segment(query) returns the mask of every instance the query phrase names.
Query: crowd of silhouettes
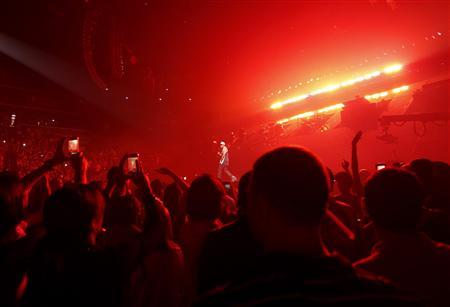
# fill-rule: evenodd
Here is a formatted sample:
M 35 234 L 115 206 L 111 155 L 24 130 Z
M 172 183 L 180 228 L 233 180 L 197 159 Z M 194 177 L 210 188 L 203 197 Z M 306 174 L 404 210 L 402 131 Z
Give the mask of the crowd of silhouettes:
M 106 173 L 103 182 L 89 180 L 89 163 L 83 153 L 68 155 L 64 153 L 64 140 L 58 141 L 52 155 L 32 171 L 24 174 L 6 170 L 0 173 L 0 306 L 129 306 L 133 307 L 174 306 L 382 306 L 450 306 L 450 167 L 447 163 L 422 159 L 372 172 L 358 168 L 358 145 L 363 133 L 357 132 L 351 145 L 351 162 L 343 161 L 341 170 L 334 172 L 326 167 L 317 155 L 303 147 L 290 146 L 277 148 L 262 155 L 240 179 L 236 195 L 214 176 L 206 174 L 196 177 L 190 184 L 165 167 L 157 170 L 170 184 L 149 178 L 138 159 L 135 172 L 129 173 L 126 166 L 128 154 Z M 71 178 L 66 177 L 60 184 L 50 184 L 48 173 L 64 164 L 71 168 Z

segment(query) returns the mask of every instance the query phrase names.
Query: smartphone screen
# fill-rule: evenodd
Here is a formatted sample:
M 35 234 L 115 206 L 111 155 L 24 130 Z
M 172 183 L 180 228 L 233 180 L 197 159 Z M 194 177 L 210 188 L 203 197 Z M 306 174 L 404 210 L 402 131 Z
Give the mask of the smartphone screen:
M 382 169 L 386 168 L 386 164 L 381 163 L 377 163 L 379 164 L 376 164 L 376 169 L 377 171 Z
M 127 169 L 129 173 L 136 173 L 137 171 L 137 161 L 139 157 L 139 155 L 138 154 L 128 157 L 127 162 Z
M 79 149 L 79 138 L 77 137 L 73 137 L 75 138 L 71 138 L 68 142 L 68 150 L 70 154 L 78 154 L 80 150 Z

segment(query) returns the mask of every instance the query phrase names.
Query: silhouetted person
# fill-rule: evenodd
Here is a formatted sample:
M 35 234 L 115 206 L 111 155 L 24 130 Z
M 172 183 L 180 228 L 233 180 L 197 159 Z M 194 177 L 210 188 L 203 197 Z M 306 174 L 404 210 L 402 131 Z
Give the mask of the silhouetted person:
M 23 203 L 23 187 L 18 176 L 9 172 L 1 172 L 0 175 L 0 273 L 0 305 L 11 306 L 15 306 L 16 302 L 16 291 L 26 270 L 26 257 L 23 252 L 24 248 L 23 244 L 26 239 L 26 224 L 22 223 L 25 217 Z
M 117 259 L 117 264 L 122 284 L 128 280 L 136 262 L 136 260 L 140 247 L 144 218 L 144 209 L 142 203 L 135 197 L 131 195 L 126 195 L 110 200 L 105 211 L 105 224 L 106 230 L 103 237 L 102 247 L 114 254 Z
M 450 167 L 447 163 L 441 162 L 434 162 L 433 180 L 431 190 L 431 194 L 429 200 L 426 205 L 423 223 L 422 230 L 434 240 L 448 244 L 450 244 L 450 188 L 449 190 L 450 182 Z
M 418 231 L 424 197 L 422 186 L 415 175 L 403 169 L 385 169 L 376 173 L 368 182 L 365 188 L 366 207 L 370 218 L 373 222 L 378 242 L 374 247 L 371 255 L 367 258 L 356 262 L 354 266 L 359 270 L 369 272 L 387 278 L 397 287 L 419 298 L 431 306 L 449 306 L 450 302 L 449 296 L 450 290 L 450 246 L 434 242 Z
M 114 261 L 109 256 L 95 250 L 97 238 L 102 229 L 104 202 L 100 192 L 83 185 L 79 186 L 66 187 L 54 193 L 46 203 L 44 211 L 44 223 L 47 233 L 44 239 L 40 242 L 28 273 L 28 283 L 22 304 L 24 306 L 96 306 L 103 305 L 116 306 L 118 302 L 117 276 L 113 267 Z
M 361 257 L 359 254 L 355 239 L 359 232 L 359 227 L 356 213 L 356 209 L 349 204 L 336 199 L 333 195 L 330 195 L 328 202 L 328 214 L 322 222 L 321 232 L 323 241 L 329 252 L 336 252 L 350 260 L 355 260 Z M 330 191 L 332 191 L 334 186 L 334 175 L 330 169 L 328 169 Z M 347 171 L 345 175 L 351 176 Z M 350 184 L 349 193 L 352 184 Z M 352 195 L 355 200 L 357 199 Z
M 356 210 L 358 205 L 358 200 L 356 196 L 352 191 L 353 184 L 353 180 L 351 174 L 347 172 L 339 172 L 335 174 L 335 181 L 336 181 L 339 192 L 338 194 L 334 196 L 334 199 L 340 201 L 349 205 Z
M 185 203 L 182 199 L 183 194 L 181 189 L 179 188 L 177 183 L 171 183 L 165 188 L 163 198 L 163 202 L 165 206 L 168 210 L 170 214 L 172 222 L 173 233 L 175 242 L 179 240 L 180 233 L 182 228 L 185 221 L 186 215 Z
M 423 187 L 423 192 L 425 193 L 425 197 L 429 197 L 431 193 L 432 186 L 433 182 L 433 162 L 428 159 L 418 159 L 411 161 L 407 168 L 417 176 Z
M 221 215 L 221 207 L 222 200 L 225 194 L 225 191 L 220 181 L 209 175 L 202 175 L 193 181 L 187 192 L 186 197 L 187 220 L 181 231 L 180 238 L 180 242 L 185 258 L 186 266 L 192 282 L 192 296 L 195 292 L 197 276 L 197 270 L 199 263 L 199 257 L 206 237 L 208 233 L 221 227 L 222 225 L 219 219 Z
M 202 301 L 203 305 L 228 306 L 246 305 L 251 306 L 321 306 L 325 305 L 354 306 L 361 306 L 389 304 L 391 306 L 408 303 L 383 285 L 356 276 L 351 267 L 344 264 L 336 258 L 327 255 L 322 245 L 319 230 L 320 223 L 325 214 L 328 197 L 328 179 L 322 163 L 311 153 L 305 149 L 294 147 L 283 147 L 272 151 L 259 158 L 254 165 L 252 179 L 250 185 L 250 202 L 248 208 L 248 214 L 251 231 L 262 246 L 265 255 L 243 270 L 239 280 L 235 280 L 215 295 L 210 296 Z
M 15 306 L 23 293 L 24 277 L 35 248 L 44 233 L 42 226 L 43 204 L 48 196 L 49 192 L 47 182 L 43 176 L 53 168 L 63 162 L 64 158 L 62 147 L 62 142 L 60 141 L 52 158 L 46 161 L 39 167 L 20 179 L 15 173 L 7 172 L 0 172 L 0 179 L 0 296 L 0 305 L 5 306 Z
M 181 249 L 177 244 L 173 242 L 172 229 L 169 212 L 163 205 L 157 202 L 146 204 L 146 215 L 143 232 L 141 238 L 139 255 L 135 264 L 137 264 L 132 274 L 127 296 L 123 302 L 123 306 L 142 307 L 162 306 L 173 307 L 182 307 L 188 304 L 186 276 L 183 255 Z
M 209 233 L 206 238 L 199 261 L 198 284 L 198 292 L 200 293 L 211 290 L 224 285 L 237 278 L 242 270 L 261 252 L 261 249 L 253 237 L 249 228 L 247 215 L 248 197 L 248 190 L 251 176 L 251 172 L 248 172 L 240 178 L 237 203 L 238 205 L 238 217 L 236 221 Z
M 229 171 L 229 150 L 224 141 L 220 141 L 220 148 L 218 153 L 219 159 L 218 171 L 217 176 L 220 180 L 224 180 L 223 176 L 224 172 L 229 178 L 232 182 L 236 182 L 237 178 Z

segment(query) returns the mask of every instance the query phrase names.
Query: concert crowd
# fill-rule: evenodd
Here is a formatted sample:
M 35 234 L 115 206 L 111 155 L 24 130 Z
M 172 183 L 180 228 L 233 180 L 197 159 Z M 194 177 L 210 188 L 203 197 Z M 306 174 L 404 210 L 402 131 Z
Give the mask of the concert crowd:
M 3 170 L 0 174 L 0 306 L 323 306 L 450 306 L 450 166 L 446 163 L 422 158 L 374 171 L 362 170 L 358 164 L 358 142 L 365 136 L 358 131 L 348 149 L 351 154 L 339 170 L 330 170 L 314 152 L 302 147 L 280 147 L 266 153 L 253 162 L 253 167 L 240 178 L 219 178 L 211 174 L 203 174 L 188 182 L 163 165 L 157 170 L 170 184 L 148 176 L 148 172 L 137 158 L 130 171 L 130 155 L 109 151 L 68 154 L 66 140 L 28 129 L 26 142 L 12 146 L 2 143 Z

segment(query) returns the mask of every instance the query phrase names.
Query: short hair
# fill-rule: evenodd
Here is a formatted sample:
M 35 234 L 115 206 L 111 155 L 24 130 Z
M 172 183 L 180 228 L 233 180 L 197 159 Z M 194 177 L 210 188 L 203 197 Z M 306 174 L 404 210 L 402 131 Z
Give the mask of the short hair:
M 20 186 L 20 178 L 14 173 L 6 171 L 0 173 L 0 236 L 7 232 L 13 227 L 22 219 L 24 215 L 24 211 L 23 204 L 21 200 L 22 195 L 18 195 L 13 191 Z
M 416 159 L 410 162 L 409 166 L 408 164 L 408 169 L 414 173 L 420 181 L 422 184 L 424 188 L 426 193 L 429 193 L 431 188 L 433 177 L 433 172 L 434 166 L 432 161 L 428 159 L 422 159 L 424 158 L 420 159 Z
M 420 218 L 421 212 L 421 208 L 424 196 L 421 184 L 416 176 L 412 173 L 404 169 L 388 168 L 376 172 L 368 181 L 365 187 L 366 206 L 369 216 L 375 224 L 389 230 L 401 232 L 415 230 Z
M 256 161 L 253 168 L 250 191 L 253 199 L 265 199 L 272 207 L 277 209 L 286 220 L 299 225 L 318 225 L 325 213 L 329 190 L 327 173 L 321 161 L 311 152 L 305 148 L 297 147 L 281 147 L 265 154 Z
M 186 194 L 186 207 L 187 213 L 192 220 L 214 220 L 220 217 L 222 208 L 221 201 L 225 194 L 224 188 L 220 181 L 210 175 L 202 175 L 193 180 Z
M 102 194 L 98 191 L 86 185 L 68 185 L 52 194 L 44 206 L 44 218 L 43 223 L 46 228 L 49 235 L 53 237 L 60 238 L 62 242 L 86 241 L 101 223 L 103 219 L 104 209 L 104 200 Z

